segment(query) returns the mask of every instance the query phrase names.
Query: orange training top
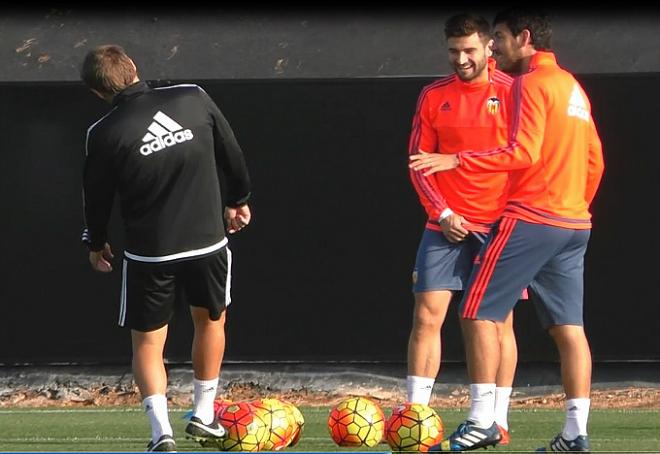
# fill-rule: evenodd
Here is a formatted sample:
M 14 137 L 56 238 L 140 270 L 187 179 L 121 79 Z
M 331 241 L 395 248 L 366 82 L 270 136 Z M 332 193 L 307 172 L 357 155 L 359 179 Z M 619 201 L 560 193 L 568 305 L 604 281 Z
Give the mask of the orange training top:
M 458 154 L 461 169 L 478 172 L 509 170 L 509 195 L 504 215 L 530 222 L 574 229 L 591 229 L 589 206 L 595 195 L 603 172 L 604 166 L 601 143 L 592 117 L 590 103 L 583 89 L 570 73 L 559 67 L 552 52 L 537 52 L 531 59 L 529 72 L 516 78 L 511 93 L 510 109 L 511 123 L 511 137 L 507 146 L 486 151 L 464 151 Z
M 508 98 L 513 78 L 494 68 L 494 60 L 489 59 L 489 81 L 468 83 L 462 81 L 454 74 L 438 80 L 428 85 L 421 91 L 413 121 L 409 144 L 409 154 L 416 154 L 420 151 L 454 154 L 467 149 L 485 149 L 506 145 L 508 137 L 508 122 L 505 102 Z M 410 177 L 429 218 L 427 228 L 440 230 L 438 219 L 446 207 L 468 220 L 465 228 L 486 233 L 502 212 L 506 199 L 507 172 L 473 172 L 461 167 L 453 170 L 433 174 L 425 177 L 422 171 L 410 170 Z

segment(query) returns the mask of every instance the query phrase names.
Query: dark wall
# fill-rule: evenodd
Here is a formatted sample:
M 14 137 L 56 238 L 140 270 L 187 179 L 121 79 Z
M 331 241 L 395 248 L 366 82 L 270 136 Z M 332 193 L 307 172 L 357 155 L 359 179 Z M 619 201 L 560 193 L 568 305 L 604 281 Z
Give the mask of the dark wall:
M 417 95 L 429 78 L 198 81 L 222 107 L 245 152 L 254 182 L 253 223 L 229 242 L 234 253 L 233 302 L 228 314 L 227 360 L 363 360 L 404 361 L 412 307 L 410 275 L 425 217 L 408 180 L 406 151 L 410 124 Z M 119 306 L 120 269 L 107 276 L 91 271 L 86 252 L 79 242 L 81 222 L 81 176 L 86 128 L 107 111 L 107 106 L 76 83 L 34 84 L 13 83 L 0 85 L 3 145 L 0 173 L 0 202 L 4 210 L 0 224 L 2 327 L 0 331 L 0 363 L 110 362 L 127 361 L 130 355 L 129 333 L 116 326 Z M 652 203 L 659 161 L 654 138 L 656 106 L 660 105 L 660 74 L 639 75 L 585 75 L 580 77 L 590 96 L 606 154 L 606 173 L 594 206 L 594 228 L 586 266 L 586 324 L 596 360 L 660 359 L 657 342 L 650 341 L 660 310 L 655 301 L 655 269 L 640 265 L 659 252 L 652 230 L 660 224 Z M 515 309 L 521 361 L 556 359 L 554 348 L 536 320 L 531 301 Z M 184 308 L 173 322 L 166 355 L 173 361 L 188 360 L 192 326 Z M 464 357 L 454 308 L 443 332 L 445 359 L 459 361 Z M 118 256 L 123 248 L 117 210 L 112 221 L 112 243 Z
M 78 66 L 88 50 L 100 44 L 115 43 L 123 45 L 136 61 L 144 79 L 197 79 L 395 77 L 445 74 L 453 69 L 448 66 L 442 26 L 450 15 L 468 9 L 492 20 L 499 7 L 491 2 L 473 2 L 468 4 L 437 2 L 432 7 L 405 3 L 397 7 L 361 7 L 353 1 L 351 7 L 319 8 L 287 8 L 278 1 L 278 8 L 196 7 L 188 4 L 178 8 L 159 4 L 124 7 L 115 3 L 104 8 L 39 7 L 33 3 L 6 5 L 0 18 L 0 81 L 78 81 Z M 548 9 L 553 22 L 553 43 L 562 65 L 576 73 L 626 73 L 660 71 L 658 52 L 660 45 L 660 8 L 627 4 L 609 10 L 601 6 L 582 10 L 554 5 L 540 5 Z

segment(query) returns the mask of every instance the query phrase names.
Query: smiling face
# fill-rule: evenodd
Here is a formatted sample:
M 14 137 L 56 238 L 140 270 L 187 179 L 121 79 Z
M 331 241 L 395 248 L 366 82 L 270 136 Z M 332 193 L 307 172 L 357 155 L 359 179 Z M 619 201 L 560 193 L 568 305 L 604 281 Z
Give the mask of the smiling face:
M 497 23 L 493 29 L 493 57 L 497 64 L 497 68 L 508 73 L 519 74 L 523 72 L 523 67 L 526 55 L 524 51 L 524 46 L 522 42 L 522 36 L 514 36 L 508 26 L 504 23 Z
M 459 78 L 466 82 L 488 80 L 487 65 L 488 57 L 491 57 L 490 41 L 485 41 L 476 32 L 468 36 L 458 37 L 451 37 L 447 39 L 448 55 L 450 64 Z

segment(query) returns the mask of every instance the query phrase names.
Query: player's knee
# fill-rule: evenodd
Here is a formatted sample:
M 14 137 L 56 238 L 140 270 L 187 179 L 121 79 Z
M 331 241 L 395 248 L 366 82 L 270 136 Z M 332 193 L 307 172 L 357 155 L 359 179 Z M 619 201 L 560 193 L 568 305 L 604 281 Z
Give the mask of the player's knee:
M 439 332 L 444 322 L 445 314 L 437 311 L 422 310 L 418 310 L 415 314 L 414 321 L 414 325 L 417 331 L 424 332 Z
M 579 343 L 586 342 L 586 335 L 583 326 L 573 325 L 553 325 L 548 328 L 549 335 L 558 343 Z

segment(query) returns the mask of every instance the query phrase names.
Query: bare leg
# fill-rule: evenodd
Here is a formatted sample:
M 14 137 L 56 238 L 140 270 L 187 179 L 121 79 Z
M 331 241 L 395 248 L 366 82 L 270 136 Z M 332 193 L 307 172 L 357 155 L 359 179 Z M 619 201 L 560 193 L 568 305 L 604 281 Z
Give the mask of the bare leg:
M 162 435 L 173 435 L 168 415 L 166 392 L 167 388 L 167 377 L 163 360 L 163 352 L 168 330 L 167 325 L 159 329 L 149 332 L 131 331 L 133 355 L 132 363 L 134 379 L 141 393 L 145 410 L 150 422 L 152 435 L 152 442 L 156 444 Z
M 494 340 L 498 338 L 496 323 L 491 321 L 462 319 L 461 324 L 463 331 L 468 369 L 468 373 L 470 377 L 471 383 L 495 383 L 499 367 L 500 357 L 500 344 Z
M 415 294 L 415 306 L 413 316 L 413 322 L 408 345 L 408 352 L 407 401 L 428 404 L 430 399 L 434 382 L 440 368 L 441 358 L 441 329 L 444 322 L 452 294 L 450 291 L 434 291 L 432 292 L 421 292 Z
M 192 361 L 195 378 L 201 380 L 209 380 L 218 378 L 225 348 L 225 312 L 223 312 L 218 320 L 214 321 L 209 319 L 208 309 L 191 306 L 191 314 L 194 326 L 194 334 L 192 348 Z
M 413 323 L 408 345 L 408 375 L 431 377 L 435 378 L 438 374 L 441 360 L 441 329 L 445 319 L 452 293 L 448 291 L 434 291 L 432 292 L 423 292 L 415 294 L 415 307 L 413 317 Z
M 163 352 L 168 330 L 167 325 L 157 330 L 148 332 L 143 332 L 131 330 L 133 354 L 132 365 L 134 378 L 139 389 L 143 399 L 154 394 L 160 394 L 165 395 L 167 387 L 167 378 L 163 360 Z
M 517 363 L 517 348 L 515 334 L 513 328 L 513 311 L 511 311 L 503 323 L 497 323 L 500 348 L 500 361 L 496 377 L 496 383 L 498 387 L 511 387 L 514 380 Z
M 562 432 L 562 437 L 566 440 L 574 440 L 579 436 L 586 436 L 590 404 L 591 368 L 592 367 L 590 349 L 582 326 L 572 325 L 558 325 L 550 327 L 549 332 L 553 338 L 558 348 L 560 356 L 562 381 L 566 396 L 566 413 L 565 422 Z
M 517 363 L 517 348 L 515 334 L 513 328 L 513 311 L 511 311 L 503 322 L 498 322 L 497 324 L 500 349 L 500 363 L 497 371 L 496 382 L 494 416 L 502 435 L 501 445 L 508 444 L 510 439 L 508 433 L 509 428 L 508 421 L 508 414 L 512 389 Z
M 499 366 L 500 354 L 500 345 L 498 341 L 498 329 L 496 323 L 491 321 L 462 319 L 461 324 L 463 331 L 470 382 L 471 408 L 467 419 L 474 422 L 478 426 L 486 429 L 491 427 L 495 420 L 495 398 L 496 386 L 495 382 Z
M 194 373 L 193 384 L 193 416 L 199 419 L 202 424 L 211 425 L 215 419 L 214 408 L 214 403 L 217 393 L 220 370 L 225 348 L 225 312 L 223 312 L 218 320 L 210 320 L 208 309 L 191 306 L 190 310 L 194 326 L 194 335 L 192 347 L 192 360 Z
M 591 376 L 591 368 L 592 364 L 590 350 L 588 342 L 582 326 L 570 325 L 559 325 L 550 327 L 549 333 L 553 338 L 559 351 L 560 356 L 562 380 L 567 399 L 578 398 L 588 398 L 590 394 Z

